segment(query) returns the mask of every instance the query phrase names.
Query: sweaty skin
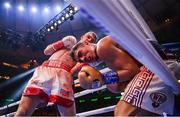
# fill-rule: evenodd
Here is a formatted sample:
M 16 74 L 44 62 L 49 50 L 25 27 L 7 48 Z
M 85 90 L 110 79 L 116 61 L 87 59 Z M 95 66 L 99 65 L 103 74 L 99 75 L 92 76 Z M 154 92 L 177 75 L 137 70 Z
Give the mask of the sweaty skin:
M 77 61 L 84 63 L 88 63 L 95 62 L 99 60 L 104 61 L 107 66 L 113 70 L 118 73 L 120 83 L 108 85 L 107 86 L 108 89 L 113 92 L 117 92 L 122 91 L 122 86 L 126 87 L 127 83 L 128 85 L 128 86 L 125 92 L 126 100 L 125 100 L 124 96 L 122 101 L 121 99 L 117 104 L 114 111 L 114 116 L 157 116 L 158 114 L 152 110 L 152 112 L 145 108 L 145 109 L 140 107 L 133 104 L 135 100 L 134 96 L 139 95 L 138 90 L 136 93 L 136 88 L 133 88 L 140 84 L 138 84 L 138 81 L 146 72 L 139 69 L 144 67 L 141 63 L 140 63 L 118 44 L 114 41 L 113 40 L 111 36 L 107 36 L 103 38 L 96 44 L 84 43 L 79 43 L 75 45 L 71 52 L 72 58 Z M 131 91 L 128 95 L 128 90 L 134 90 L 132 99 L 128 97 L 132 96 L 131 95 Z M 148 99 L 148 102 L 142 102 L 145 107 L 146 103 L 151 103 Z M 136 85 L 133 81 L 137 81 Z M 153 76 L 152 78 L 158 78 Z M 146 101 L 146 99 L 142 99 L 144 100 Z M 150 73 L 150 71 L 147 72 Z M 126 96 L 127 93 L 128 96 Z M 149 106 L 148 104 L 147 107 Z
M 103 61 L 107 66 L 117 72 L 119 77 L 119 81 L 123 83 L 123 86 L 127 86 L 124 84 L 128 84 L 128 82 L 124 82 L 122 81 L 128 81 L 132 79 L 139 71 L 139 65 L 141 64 L 134 59 L 119 45 L 115 42 L 114 42 L 110 36 L 107 36 L 102 39 L 96 44 L 86 43 L 81 47 L 76 50 L 75 51 L 75 59 L 84 63 L 90 63 L 98 60 L 99 59 Z M 108 89 L 113 92 L 117 93 L 121 91 L 122 91 L 122 83 L 118 83 L 116 84 L 111 84 L 107 85 Z
M 99 59 L 103 61 L 108 67 L 112 69 L 118 73 L 119 79 L 122 82 L 115 84 L 111 84 L 107 85 L 108 90 L 112 91 L 110 92 L 118 93 L 124 90 L 124 89 L 128 83 L 140 70 L 140 68 L 139 70 L 141 64 L 137 61 L 130 55 L 119 45 L 114 41 L 113 42 L 112 37 L 108 36 L 106 36 L 97 43 L 98 44 L 93 44 L 87 43 L 81 47 L 75 50 L 75 58 L 77 61 L 81 61 L 84 63 L 89 63 L 95 61 L 96 61 Z M 125 102 L 120 100 L 115 109 L 115 116 L 132 115 L 137 112 L 139 108 L 137 108 Z M 126 108 L 123 109 L 121 105 L 122 105 Z
M 130 56 L 126 51 L 115 42 L 114 42 L 110 36 L 107 36 L 98 42 L 97 47 L 97 54 L 99 58 L 105 62 L 108 67 L 116 71 L 117 72 L 120 79 L 120 81 L 125 81 L 129 80 L 134 77 L 133 76 L 139 72 L 139 66 L 137 65 L 137 61 Z

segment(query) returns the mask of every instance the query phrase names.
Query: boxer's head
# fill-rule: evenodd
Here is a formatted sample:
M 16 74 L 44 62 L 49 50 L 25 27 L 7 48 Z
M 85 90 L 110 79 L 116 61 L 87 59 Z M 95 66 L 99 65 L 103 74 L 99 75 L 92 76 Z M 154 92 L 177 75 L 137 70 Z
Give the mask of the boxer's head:
M 95 43 L 97 39 L 97 36 L 95 32 L 90 31 L 90 32 L 85 33 L 82 37 L 81 35 L 81 42 L 86 42 Z
M 96 44 L 85 42 L 81 42 L 77 43 L 71 50 L 71 53 L 70 53 L 73 60 L 77 61 L 78 62 L 89 63 L 97 60 L 98 56 L 97 58 L 96 49 Z

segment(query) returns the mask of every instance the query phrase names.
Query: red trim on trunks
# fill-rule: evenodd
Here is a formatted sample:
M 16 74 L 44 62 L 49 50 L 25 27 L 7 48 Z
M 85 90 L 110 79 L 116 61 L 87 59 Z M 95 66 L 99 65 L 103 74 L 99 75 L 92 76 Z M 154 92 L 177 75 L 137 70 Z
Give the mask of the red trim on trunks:
M 74 101 L 60 97 L 56 95 L 50 95 L 50 102 L 52 102 L 52 103 L 61 105 L 65 107 L 69 107 L 73 105 Z
M 68 72 L 70 72 L 72 68 L 72 67 L 68 65 L 65 63 L 58 61 L 54 61 L 56 60 L 52 61 L 54 60 L 49 60 L 45 61 L 42 65 L 43 66 L 49 67 L 60 68 L 66 70 Z
M 49 100 L 49 97 L 42 89 L 33 87 L 27 87 L 23 93 L 23 96 L 38 96 L 45 101 L 46 104 Z

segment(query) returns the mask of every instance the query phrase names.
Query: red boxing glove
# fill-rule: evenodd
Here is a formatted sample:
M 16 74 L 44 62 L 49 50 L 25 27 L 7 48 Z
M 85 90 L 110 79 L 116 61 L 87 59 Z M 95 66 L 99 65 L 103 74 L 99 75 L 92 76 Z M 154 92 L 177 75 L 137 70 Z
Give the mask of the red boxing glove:
M 63 38 L 62 41 L 60 41 L 56 42 L 52 45 L 54 50 L 57 50 L 63 47 L 66 47 L 70 49 L 74 46 L 77 42 L 76 38 L 73 36 L 67 36 Z
M 63 47 L 64 47 L 64 45 L 63 41 L 58 41 L 54 43 L 53 42 L 52 46 L 55 51 Z
M 64 47 L 69 48 L 69 49 L 77 43 L 77 41 L 75 37 L 73 36 L 67 36 L 65 37 L 61 40 L 49 45 L 49 47 L 48 45 L 44 51 L 44 54 L 47 55 L 51 55 L 56 51 L 59 49 L 63 48 Z

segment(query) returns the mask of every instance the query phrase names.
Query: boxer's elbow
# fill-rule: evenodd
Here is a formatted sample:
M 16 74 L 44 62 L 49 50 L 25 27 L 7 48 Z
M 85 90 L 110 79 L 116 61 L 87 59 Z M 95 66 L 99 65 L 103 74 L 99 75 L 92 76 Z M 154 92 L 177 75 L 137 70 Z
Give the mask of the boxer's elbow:
M 141 71 L 140 70 L 138 67 L 133 67 L 129 69 L 129 74 L 131 79 L 132 78 Z
M 52 47 L 51 46 L 47 46 L 45 50 L 44 49 L 44 54 L 47 55 L 52 55 L 54 51 Z
M 120 82 L 129 81 L 140 71 L 137 69 L 131 68 L 127 68 L 129 69 L 119 71 L 118 74 L 120 81 Z

